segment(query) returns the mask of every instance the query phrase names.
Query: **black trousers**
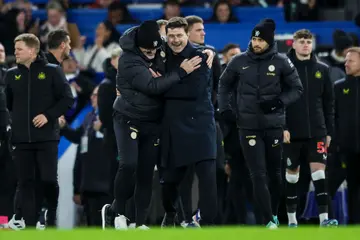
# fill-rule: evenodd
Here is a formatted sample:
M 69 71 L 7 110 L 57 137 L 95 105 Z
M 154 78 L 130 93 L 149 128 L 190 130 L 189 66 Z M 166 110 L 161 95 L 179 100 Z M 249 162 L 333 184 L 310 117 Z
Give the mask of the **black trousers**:
M 100 211 L 101 213 L 101 208 L 112 199 L 109 195 L 105 193 L 89 192 L 83 192 L 81 195 L 81 199 L 85 214 L 87 223 L 87 226 L 94 227 L 100 226 L 102 225 L 102 221 Z
M 282 189 L 282 153 L 283 133 L 283 129 L 279 128 L 280 129 L 272 129 L 259 131 L 255 130 L 250 130 L 240 129 L 240 142 L 253 185 L 254 198 L 258 206 L 262 211 L 265 222 L 266 223 L 273 220 L 273 215 L 277 215 Z
M 16 218 L 24 217 L 25 221 L 28 226 L 35 226 L 37 219 L 37 208 L 35 200 L 35 194 L 38 190 L 37 184 L 41 184 L 42 192 L 44 197 L 47 201 L 48 212 L 47 219 L 47 224 L 50 226 L 55 226 L 56 214 L 58 202 L 59 190 L 57 174 L 58 164 L 58 141 L 50 141 L 46 142 L 42 142 L 21 144 L 16 144 L 13 154 L 16 170 L 18 182 L 17 204 L 17 209 L 15 210 Z M 37 181 L 36 175 L 37 170 L 41 181 Z
M 348 208 L 349 224 L 360 224 L 360 208 L 359 204 L 360 198 L 360 175 L 358 172 L 360 168 L 360 153 L 340 152 L 336 156 L 335 162 L 330 163 L 328 171 L 329 183 L 329 194 L 332 199 L 335 195 L 342 182 L 345 180 L 347 181 L 348 199 Z
M 228 185 L 227 194 L 227 199 L 225 214 L 226 215 L 224 220 L 225 222 L 229 219 L 231 214 L 234 215 L 235 223 L 242 224 L 246 224 L 247 215 L 248 211 L 247 207 L 247 203 L 251 204 L 253 208 L 253 212 L 255 216 L 256 224 L 263 224 L 263 219 L 262 214 L 257 205 L 255 204 L 253 194 L 253 188 L 248 168 L 245 161 L 241 147 L 239 138 L 239 134 L 235 124 L 230 128 L 230 130 L 224 141 L 225 147 L 225 151 L 228 156 L 228 163 L 231 169 L 231 173 Z
M 15 170 L 15 166 L 10 154 L 8 151 L 4 151 L 2 155 L 0 155 L 0 216 L 7 216 L 10 220 L 14 212 L 14 200 L 17 184 L 16 174 L 14 174 Z
M 195 164 L 195 171 L 198 177 L 199 183 L 199 207 L 201 211 L 201 221 L 202 225 L 213 225 L 217 212 L 217 200 L 216 177 L 216 163 L 215 159 L 206 160 L 200 161 Z M 166 213 L 175 213 L 179 210 L 177 209 L 179 197 L 179 186 L 187 172 L 189 166 L 182 167 L 171 169 L 161 169 L 160 174 L 160 181 L 162 185 L 162 194 L 163 206 Z
M 155 164 L 157 163 L 159 156 L 159 137 L 156 130 L 151 131 L 150 129 L 144 130 L 139 126 L 135 125 L 132 121 L 125 118 L 119 115 L 115 115 L 114 120 L 114 128 L 116 136 L 119 158 L 119 167 L 115 179 L 115 187 L 114 192 L 116 208 L 115 209 L 116 214 L 125 215 L 126 203 L 135 193 L 136 222 L 137 226 L 143 225 L 147 216 L 148 210 L 150 204 L 152 192 L 152 183 Z

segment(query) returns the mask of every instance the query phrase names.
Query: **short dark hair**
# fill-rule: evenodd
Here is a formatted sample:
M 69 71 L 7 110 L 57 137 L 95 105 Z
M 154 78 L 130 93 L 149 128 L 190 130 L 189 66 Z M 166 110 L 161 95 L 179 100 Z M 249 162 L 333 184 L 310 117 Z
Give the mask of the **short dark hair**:
M 240 46 L 238 44 L 230 43 L 226 45 L 225 45 L 222 51 L 223 54 L 227 53 L 228 51 L 235 48 L 239 48 L 240 50 Z
M 313 39 L 313 34 L 309 31 L 311 30 L 306 29 L 303 29 L 296 31 L 293 36 L 293 39 L 296 40 L 304 38 L 305 39 Z
M 164 9 L 167 5 L 176 5 L 180 7 L 180 4 L 179 0 L 166 0 L 163 4 Z
M 190 30 L 194 24 L 198 23 L 202 23 L 203 24 L 204 22 L 202 18 L 198 16 L 194 15 L 189 15 L 191 16 L 186 16 L 185 18 L 187 22 L 188 26 L 188 30 Z
M 48 39 L 47 44 L 48 42 L 48 48 L 51 49 L 55 49 L 59 48 L 62 42 L 66 42 L 68 39 L 69 33 L 64 30 L 60 29 L 59 30 L 55 30 L 50 32 L 48 35 Z
M 168 29 L 181 28 L 183 28 L 187 34 L 188 30 L 188 24 L 185 18 L 181 17 L 174 17 L 169 20 L 166 26 L 166 34 L 168 31 Z

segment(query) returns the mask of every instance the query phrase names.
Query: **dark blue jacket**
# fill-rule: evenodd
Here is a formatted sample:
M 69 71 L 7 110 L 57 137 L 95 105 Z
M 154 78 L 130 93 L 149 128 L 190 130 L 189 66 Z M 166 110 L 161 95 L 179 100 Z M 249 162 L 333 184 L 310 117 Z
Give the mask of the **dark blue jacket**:
M 212 91 L 211 72 L 206 63 L 206 57 L 199 48 L 198 50 L 189 43 L 181 53 L 174 55 L 168 47 L 167 50 L 167 72 L 177 68 L 185 58 L 189 59 L 197 55 L 203 58 L 200 68 L 188 75 L 179 83 L 172 86 L 164 95 L 165 101 L 165 106 L 161 144 L 162 148 L 162 166 L 171 168 L 190 165 L 202 160 L 216 158 L 216 130 L 214 116 L 214 108 L 211 99 Z

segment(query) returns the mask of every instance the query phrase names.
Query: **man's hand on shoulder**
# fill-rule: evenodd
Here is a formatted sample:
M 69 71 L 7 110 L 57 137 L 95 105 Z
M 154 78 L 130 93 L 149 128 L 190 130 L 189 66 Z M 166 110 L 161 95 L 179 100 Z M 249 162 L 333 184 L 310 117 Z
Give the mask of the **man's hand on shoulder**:
M 202 51 L 202 53 L 207 55 L 207 59 L 206 62 L 209 68 L 212 68 L 213 61 L 215 56 L 215 52 L 209 49 L 206 49 Z
M 180 68 L 184 69 L 185 70 L 187 74 L 189 74 L 195 70 L 199 68 L 200 68 L 201 64 L 200 63 L 202 62 L 202 58 L 200 56 L 196 56 L 190 59 L 186 59 L 181 63 Z

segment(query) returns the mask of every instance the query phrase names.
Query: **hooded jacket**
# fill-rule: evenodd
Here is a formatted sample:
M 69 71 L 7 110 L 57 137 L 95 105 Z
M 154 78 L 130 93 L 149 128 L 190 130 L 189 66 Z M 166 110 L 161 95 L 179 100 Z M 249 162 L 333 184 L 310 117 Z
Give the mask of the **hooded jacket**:
M 186 76 L 186 72 L 181 68 L 175 71 L 165 73 L 165 63 L 166 59 L 165 52 L 163 47 L 157 50 L 155 58 L 150 60 L 145 56 L 135 44 L 135 40 L 138 27 L 133 27 L 124 33 L 120 40 L 120 47 L 122 48 L 123 52 L 119 60 L 119 64 L 116 85 L 121 94 L 121 96 L 116 97 L 113 108 L 119 113 L 131 119 L 148 122 L 160 122 L 163 112 L 163 101 L 160 96 L 162 94 L 168 90 L 174 83 L 180 82 L 181 78 Z M 154 78 L 149 70 L 149 68 L 162 74 L 162 77 Z

